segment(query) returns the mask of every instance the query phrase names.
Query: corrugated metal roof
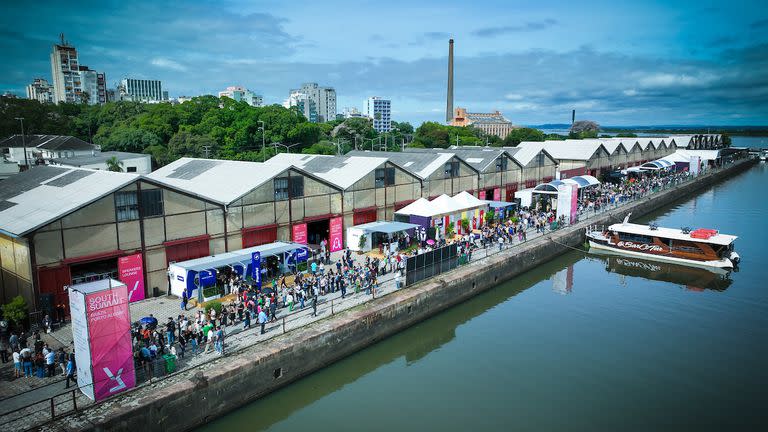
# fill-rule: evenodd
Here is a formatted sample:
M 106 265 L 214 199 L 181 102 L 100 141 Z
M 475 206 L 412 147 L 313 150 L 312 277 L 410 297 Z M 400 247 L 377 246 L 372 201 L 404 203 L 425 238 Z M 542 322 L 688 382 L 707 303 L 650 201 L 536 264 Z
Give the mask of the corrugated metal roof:
M 98 149 L 99 146 L 84 141 L 78 138 L 72 136 L 52 135 L 24 135 L 24 141 L 21 135 L 13 135 L 0 141 L 0 147 L 23 147 L 24 143 L 29 148 L 34 148 L 50 150 L 89 150 Z
M 72 166 L 79 166 L 104 163 L 112 157 L 116 157 L 121 161 L 138 158 L 150 158 L 150 155 L 146 154 L 135 153 L 114 151 L 109 151 L 105 152 L 98 152 L 94 155 L 79 156 L 68 158 L 51 158 L 50 161 L 58 164 Z
M 0 230 L 20 236 L 62 217 L 140 178 L 140 176 L 133 174 L 65 167 L 40 166 L 14 175 L 3 181 L 0 191 Z
M 432 149 L 432 152 L 389 152 L 367 151 L 360 151 L 354 150 L 347 153 L 347 156 L 355 156 L 382 157 L 387 158 L 407 171 L 425 180 L 436 171 L 443 169 L 445 163 L 455 156 L 453 153 L 439 153 L 440 149 Z
M 316 175 L 331 183 L 336 185 L 343 189 L 347 189 L 364 177 L 387 162 L 387 158 L 366 156 L 352 156 L 348 155 L 342 156 L 295 154 L 280 153 L 268 160 L 266 164 L 275 163 L 296 166 Z
M 291 165 L 272 164 L 253 162 L 188 158 L 185 157 L 177 160 L 147 175 L 148 178 L 214 202 L 222 204 L 229 204 L 288 169 Z

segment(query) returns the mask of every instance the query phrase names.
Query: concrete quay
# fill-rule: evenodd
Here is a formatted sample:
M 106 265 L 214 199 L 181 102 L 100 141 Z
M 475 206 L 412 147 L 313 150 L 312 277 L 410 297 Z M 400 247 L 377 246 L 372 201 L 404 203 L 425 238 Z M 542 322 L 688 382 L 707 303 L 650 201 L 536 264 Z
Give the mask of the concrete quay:
M 243 349 L 168 378 L 153 385 L 148 385 L 48 423 L 40 429 L 47 431 L 102 430 L 118 431 L 145 430 L 184 431 L 192 429 L 271 392 L 474 296 L 583 244 L 585 228 L 589 225 L 614 223 L 621 220 L 631 211 L 636 218 L 645 215 L 690 196 L 697 191 L 748 169 L 756 163 L 755 159 L 738 161 L 722 169 L 704 174 L 695 180 L 616 208 L 585 221 L 545 235 L 494 255 L 478 259 L 467 265 L 304 326 L 290 330 L 286 334 Z

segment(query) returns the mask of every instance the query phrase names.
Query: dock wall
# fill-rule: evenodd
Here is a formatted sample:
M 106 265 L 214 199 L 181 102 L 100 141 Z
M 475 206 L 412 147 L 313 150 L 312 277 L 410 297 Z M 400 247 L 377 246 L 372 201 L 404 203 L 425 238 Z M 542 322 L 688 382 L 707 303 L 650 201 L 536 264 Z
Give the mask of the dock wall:
M 584 240 L 584 228 L 589 224 L 610 224 L 622 220 L 629 211 L 638 217 L 689 197 L 697 191 L 751 167 L 756 161 L 748 160 L 739 162 L 724 170 L 702 176 L 694 182 L 652 196 L 510 249 L 506 252 L 483 259 L 394 293 L 248 348 L 236 354 L 224 357 L 203 366 L 114 398 L 71 415 L 56 420 L 44 426 L 44 430 L 128 431 L 145 430 L 184 431 L 195 428 L 362 349 L 537 266 L 570 250 L 564 246 L 580 247 Z

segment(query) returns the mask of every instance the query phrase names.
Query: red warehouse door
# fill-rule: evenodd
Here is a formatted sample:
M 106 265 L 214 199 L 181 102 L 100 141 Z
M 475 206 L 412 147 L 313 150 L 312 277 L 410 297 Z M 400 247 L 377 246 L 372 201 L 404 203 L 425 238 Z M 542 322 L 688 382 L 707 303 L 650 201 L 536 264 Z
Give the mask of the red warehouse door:
M 180 262 L 192 259 L 204 257 L 210 255 L 209 246 L 209 236 L 205 236 L 168 242 L 165 243 L 166 249 L 166 259 L 167 263 L 174 262 Z
M 277 240 L 277 225 L 268 226 L 245 228 L 242 231 L 242 247 L 245 248 L 271 243 Z
M 368 208 L 370 209 L 359 210 L 355 210 L 353 214 L 353 225 L 359 225 L 377 221 L 377 208 Z

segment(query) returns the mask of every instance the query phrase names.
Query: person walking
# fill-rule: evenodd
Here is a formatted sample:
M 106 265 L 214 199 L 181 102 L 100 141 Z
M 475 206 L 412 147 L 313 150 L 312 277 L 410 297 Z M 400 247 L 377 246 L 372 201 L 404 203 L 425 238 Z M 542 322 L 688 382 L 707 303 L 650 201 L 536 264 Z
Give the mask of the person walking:
M 56 355 L 53 350 L 49 350 L 45 355 L 46 373 L 47 377 L 53 377 L 55 373 L 55 365 Z
M 14 363 L 14 376 L 15 378 L 19 378 L 23 376 L 22 367 L 22 359 L 18 350 L 14 350 L 12 354 L 12 358 Z
M 264 334 L 265 332 L 265 326 L 267 321 L 267 317 L 265 312 L 263 310 L 259 313 L 258 317 L 258 321 L 260 325 L 260 334 Z
M 313 311 L 312 316 L 317 316 L 317 294 L 315 294 L 312 299 L 312 307 Z
M 215 339 L 215 348 L 216 352 L 220 355 L 223 355 L 224 336 L 224 332 L 221 327 L 222 326 L 218 326 L 214 337 Z
M 186 311 L 189 298 L 188 300 L 188 295 L 186 289 L 184 289 L 182 296 L 181 305 L 181 309 L 184 311 Z
M 76 385 L 77 383 L 74 378 L 75 370 L 75 366 L 74 361 L 72 356 L 71 355 L 67 363 L 66 370 L 66 384 L 65 388 L 69 388 L 70 382 L 71 379 Z

